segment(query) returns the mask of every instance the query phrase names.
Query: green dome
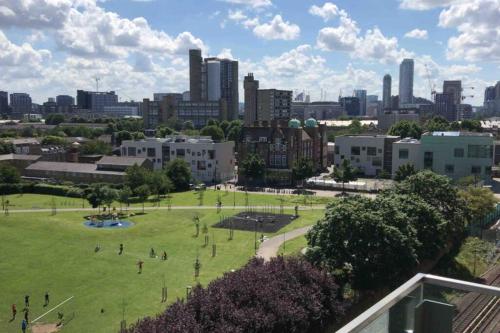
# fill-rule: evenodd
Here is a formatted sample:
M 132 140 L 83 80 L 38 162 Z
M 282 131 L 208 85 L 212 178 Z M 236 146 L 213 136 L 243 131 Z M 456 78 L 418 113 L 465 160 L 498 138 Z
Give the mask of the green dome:
M 293 128 L 300 128 L 301 126 L 301 122 L 297 119 L 291 119 L 288 123 L 288 127 Z
M 310 118 L 305 121 L 305 126 L 309 128 L 316 127 L 317 127 L 317 122 L 314 118 Z

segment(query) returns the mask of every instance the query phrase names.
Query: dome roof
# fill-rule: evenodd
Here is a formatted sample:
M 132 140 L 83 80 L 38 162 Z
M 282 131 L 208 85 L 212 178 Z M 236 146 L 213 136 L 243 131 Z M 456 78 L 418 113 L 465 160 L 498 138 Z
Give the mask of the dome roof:
M 313 127 L 317 127 L 317 122 L 314 118 L 310 118 L 305 121 L 305 126 L 309 128 Z
M 293 128 L 297 128 L 301 127 L 301 122 L 297 119 L 293 118 L 295 119 L 291 119 L 288 123 L 288 127 Z

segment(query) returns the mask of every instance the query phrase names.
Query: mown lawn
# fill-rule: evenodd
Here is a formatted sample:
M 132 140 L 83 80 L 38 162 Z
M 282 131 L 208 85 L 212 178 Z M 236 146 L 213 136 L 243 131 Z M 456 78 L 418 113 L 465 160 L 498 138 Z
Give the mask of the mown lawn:
M 243 266 L 254 254 L 254 232 L 235 231 L 233 240 L 228 240 L 229 231 L 209 227 L 219 221 L 216 209 L 195 210 L 152 210 L 143 215 L 135 215 L 128 219 L 136 224 L 132 228 L 111 230 L 87 228 L 83 226 L 84 216 L 90 212 L 58 212 L 53 216 L 49 213 L 12 213 L 8 216 L 0 215 L 0 310 L 0 332 L 19 332 L 22 313 L 24 294 L 31 295 L 30 320 L 36 318 L 47 310 L 71 296 L 75 298 L 41 320 L 54 321 L 57 312 L 62 311 L 66 317 L 75 312 L 75 317 L 64 327 L 63 332 L 118 332 L 123 309 L 127 325 L 146 315 L 153 315 L 161 311 L 170 303 L 185 296 L 187 285 L 205 284 L 226 272 Z M 278 233 L 314 223 L 323 214 L 322 210 L 300 211 L 301 217 L 282 229 Z M 14 198 L 12 209 L 49 202 L 50 207 L 51 196 L 25 195 Z M 194 215 L 200 216 L 200 226 L 208 224 L 210 243 L 208 247 L 204 247 L 204 235 L 200 232 L 199 238 L 194 237 L 195 231 L 193 220 Z M 168 261 L 162 261 L 158 258 L 149 258 L 149 251 L 152 246 L 159 255 L 164 249 L 168 254 Z M 18 318 L 10 323 L 10 306 L 13 302 L 18 305 Z M 200 278 L 195 279 L 193 264 L 198 255 L 201 262 Z M 49 291 L 52 303 L 46 308 L 42 307 L 44 291 Z M 161 289 L 164 283 L 168 290 L 168 303 L 161 303 Z M 137 260 L 144 261 L 143 273 L 138 275 Z M 117 255 L 120 242 L 124 244 L 125 250 L 122 256 Z M 215 240 L 218 255 L 212 257 L 212 244 Z M 228 209 L 223 211 L 225 215 L 236 214 L 237 210 Z M 186 192 L 184 205 L 189 205 L 188 198 L 195 194 Z M 68 202 L 76 199 L 54 198 L 59 202 Z M 266 202 L 272 202 L 273 196 L 265 195 Z M 102 250 L 94 252 L 97 243 Z M 179 206 L 183 199 L 178 197 Z

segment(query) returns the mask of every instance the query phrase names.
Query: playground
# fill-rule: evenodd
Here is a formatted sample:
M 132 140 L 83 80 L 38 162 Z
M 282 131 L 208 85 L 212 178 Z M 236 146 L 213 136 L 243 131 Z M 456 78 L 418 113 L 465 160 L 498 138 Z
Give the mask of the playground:
M 204 285 L 226 272 L 241 267 L 255 254 L 255 237 L 253 231 L 234 230 L 230 237 L 227 229 L 213 227 L 222 219 L 239 213 L 247 209 L 225 207 L 220 211 L 206 199 L 218 194 L 210 193 L 205 198 L 206 204 L 198 209 L 190 207 L 186 209 L 174 206 L 170 210 L 164 206 L 154 210 L 152 202 L 144 214 L 139 206 L 129 208 L 124 219 L 132 224 L 126 228 L 89 228 L 84 225 L 85 217 L 97 214 L 97 210 L 69 211 L 71 204 L 66 204 L 68 209 L 45 210 L 17 213 L 13 207 L 8 215 L 0 214 L 0 303 L 0 332 L 20 332 L 24 304 L 24 295 L 30 295 L 29 322 L 35 321 L 32 331 L 49 333 L 56 327 L 62 332 L 118 332 L 123 321 L 127 325 L 146 315 L 154 316 L 178 298 L 184 298 L 191 287 L 199 283 Z M 262 233 L 269 237 L 315 223 L 323 215 L 323 209 L 303 208 L 299 212 L 299 217 L 280 227 L 279 231 Z M 26 200 L 38 203 L 69 200 L 62 198 L 51 199 L 46 196 L 26 195 Z M 247 200 L 257 203 L 264 198 L 238 193 L 239 204 Z M 294 204 L 290 203 L 281 208 L 284 215 L 295 216 Z M 11 199 L 20 209 L 31 205 L 20 196 Z M 266 195 L 267 205 L 274 200 L 278 211 L 281 201 L 272 196 Z M 9 310 L 12 304 L 16 304 L 18 309 L 17 317 L 13 320 Z M 50 292 L 50 304 L 44 306 L 43 294 Z M 196 195 L 188 192 L 192 202 L 183 201 L 185 205 L 192 203 L 196 206 Z M 142 271 L 139 275 L 138 262 L 142 262 Z M 195 278 L 195 265 L 200 272 Z M 75 204 L 82 204 L 80 200 L 75 200 Z M 150 256 L 153 248 L 156 255 Z M 260 209 L 270 210 L 268 206 Z M 168 256 L 163 259 L 164 251 Z

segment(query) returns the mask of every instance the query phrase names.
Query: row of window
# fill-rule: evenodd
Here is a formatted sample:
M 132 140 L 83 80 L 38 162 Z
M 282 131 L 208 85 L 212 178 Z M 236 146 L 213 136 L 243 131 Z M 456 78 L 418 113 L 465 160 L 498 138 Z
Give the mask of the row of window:
M 455 172 L 455 166 L 452 164 L 446 164 L 445 166 L 445 170 L 444 170 L 446 174 L 454 174 Z M 471 171 L 469 172 L 473 175 L 477 175 L 481 174 L 482 168 L 481 166 L 471 166 Z M 485 167 L 484 168 L 484 174 L 486 175 L 490 175 L 492 170 L 491 166 L 487 166 Z
M 375 147 L 368 147 L 362 146 L 364 147 L 356 146 L 352 146 L 351 149 L 351 155 L 357 156 L 361 156 L 361 151 L 366 151 L 367 156 L 376 156 L 378 152 L 380 154 L 382 153 L 382 149 L 378 149 Z M 335 146 L 335 154 L 339 154 L 340 152 L 339 146 Z

